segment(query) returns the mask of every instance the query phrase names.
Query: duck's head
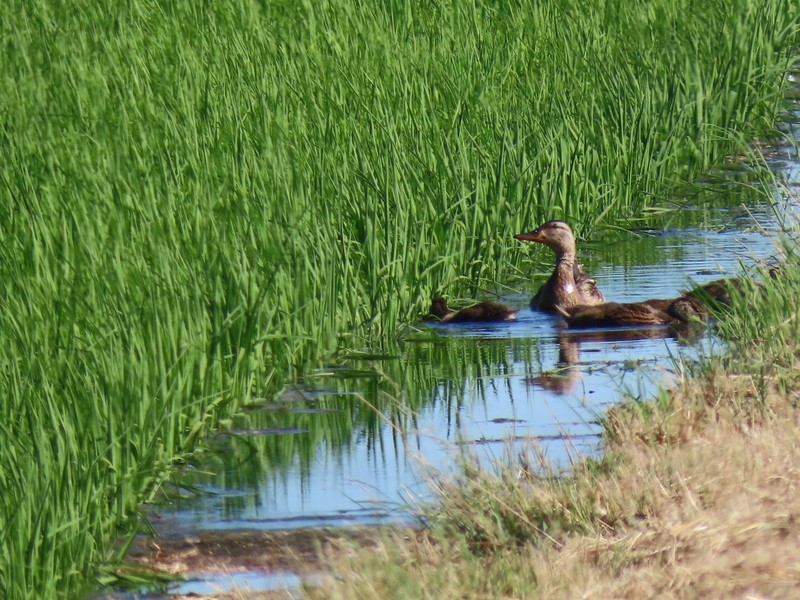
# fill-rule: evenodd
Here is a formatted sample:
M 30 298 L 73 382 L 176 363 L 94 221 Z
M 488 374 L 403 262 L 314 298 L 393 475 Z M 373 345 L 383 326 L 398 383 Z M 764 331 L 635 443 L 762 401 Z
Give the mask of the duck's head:
M 429 313 L 443 320 L 450 312 L 447 301 L 442 297 L 435 297 L 432 302 Z
M 708 309 L 699 298 L 691 295 L 685 295 L 675 300 L 668 308 L 668 313 L 676 317 L 681 321 L 685 323 L 706 320 L 708 317 Z
M 526 233 L 516 234 L 514 237 L 519 240 L 537 242 L 541 243 L 552 249 L 558 254 L 569 252 L 574 252 L 575 245 L 575 241 L 573 233 L 570 227 L 566 222 L 558 220 L 552 220 L 545 223 L 536 229 Z

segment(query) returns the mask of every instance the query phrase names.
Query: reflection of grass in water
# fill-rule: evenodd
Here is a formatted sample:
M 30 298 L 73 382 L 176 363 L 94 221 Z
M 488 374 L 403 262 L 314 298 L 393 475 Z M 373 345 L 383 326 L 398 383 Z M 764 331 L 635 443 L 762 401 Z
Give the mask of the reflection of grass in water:
M 538 340 L 501 340 L 481 341 L 459 338 L 440 338 L 432 341 L 406 343 L 395 351 L 402 359 L 349 361 L 349 368 L 322 369 L 306 379 L 314 399 L 300 403 L 293 394 L 292 402 L 283 404 L 288 410 L 304 406 L 320 409 L 326 412 L 300 412 L 280 409 L 280 402 L 270 403 L 270 410 L 245 411 L 227 425 L 238 430 L 303 429 L 304 433 L 289 435 L 223 436 L 211 441 L 198 463 L 202 471 L 216 474 L 210 479 L 206 473 L 199 478 L 223 489 L 256 490 L 262 488 L 264 478 L 282 480 L 290 472 L 304 483 L 309 478 L 312 460 L 323 452 L 333 464 L 346 460 L 352 443 L 365 444 L 378 459 L 384 453 L 400 453 L 418 446 L 409 432 L 416 429 L 416 415 L 423 410 L 437 411 L 450 429 L 457 426 L 457 418 L 466 401 L 486 403 L 488 385 L 507 385 L 506 395 L 513 395 L 506 375 L 538 370 Z M 230 510 L 240 510 L 249 502 L 258 502 L 253 498 L 232 497 Z M 197 479 L 191 473 L 182 473 L 178 478 L 182 486 Z M 314 393 L 319 389 L 329 390 L 325 395 Z
M 2 4 L 6 58 L 0 63 L 3 166 L 0 189 L 3 346 L 0 350 L 1 482 L 0 592 L 7 597 L 77 595 L 97 562 L 113 556 L 106 548 L 177 454 L 190 448 L 224 409 L 253 394 L 268 395 L 337 347 L 342 333 L 391 332 L 439 287 L 461 293 L 477 289 L 519 260 L 509 235 L 549 217 L 568 218 L 584 233 L 599 220 L 630 215 L 664 194 L 671 180 L 693 178 L 699 169 L 729 152 L 740 129 L 761 129 L 771 122 L 783 62 L 774 49 L 793 48 L 790 6 L 773 1 L 724 7 L 703 3 L 689 10 L 667 1 L 632 8 L 626 3 L 573 7 L 551 2 L 532 7 L 392 3 L 359 8 L 345 0 L 317 4 L 73 3 L 68 7 L 45 0 Z M 350 426 L 339 422 L 331 437 L 346 436 Z

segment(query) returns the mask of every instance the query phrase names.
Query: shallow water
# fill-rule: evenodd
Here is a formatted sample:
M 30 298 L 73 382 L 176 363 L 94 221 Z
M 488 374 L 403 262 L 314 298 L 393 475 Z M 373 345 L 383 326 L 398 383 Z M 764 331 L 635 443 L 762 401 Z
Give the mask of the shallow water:
M 226 593 L 232 593 L 243 594 L 273 590 L 297 588 L 304 583 L 312 585 L 321 577 L 303 578 L 290 571 L 281 571 L 268 573 L 256 571 L 245 571 L 240 572 L 212 575 L 201 573 L 196 576 L 190 576 L 184 581 L 170 589 L 169 593 L 190 596 L 205 597 L 211 595 Z
M 282 397 L 251 406 L 226 435 L 216 437 L 206 461 L 186 470 L 178 488 L 182 500 L 156 507 L 153 516 L 161 533 L 222 529 L 283 529 L 411 521 L 414 503 L 431 499 L 424 473 L 452 471 L 465 449 L 486 465 L 505 459 L 510 452 L 529 451 L 552 467 L 566 470 L 575 458 L 601 452 L 598 419 L 608 407 L 624 397 L 651 398 L 699 357 L 726 350 L 710 328 L 688 339 L 671 336 L 662 328 L 582 332 L 563 329 L 557 317 L 530 310 L 527 304 L 538 282 L 513 282 L 519 293 L 502 297 L 501 301 L 521 309 L 516 322 L 490 324 L 417 325 L 385 357 L 358 356 L 311 374 L 301 383 L 288 387 Z M 776 190 L 776 205 L 737 207 L 747 194 L 722 208 L 683 209 L 677 226 L 658 231 L 609 232 L 579 249 L 580 258 L 610 302 L 675 297 L 679 290 L 724 276 L 736 276 L 755 261 L 774 262 L 781 221 L 794 220 L 798 201 Z M 795 191 L 800 181 L 796 125 L 781 125 L 787 143 L 769 149 L 772 166 Z M 197 581 L 176 587 L 172 593 L 196 591 Z M 530 251 L 550 260 L 548 250 L 537 245 Z M 298 584 L 293 578 L 284 587 Z
M 157 512 L 180 529 L 269 529 L 373 523 L 408 518 L 404 510 L 406 501 L 430 497 L 420 475 L 429 468 L 445 472 L 455 464 L 458 453 L 467 447 L 486 463 L 505 457 L 511 445 L 537 446 L 555 468 L 566 468 L 577 456 L 599 452 L 599 415 L 623 396 L 650 398 L 674 377 L 675 361 L 724 350 L 724 345 L 707 332 L 692 340 L 669 337 L 667 328 L 625 329 L 577 332 L 561 329 L 561 319 L 527 308 L 530 292 L 501 299 L 521 308 L 516 323 L 423 325 L 400 344 L 397 357 L 364 361 L 355 360 L 311 374 L 301 386 L 291 388 L 280 400 L 256 407 L 232 431 L 234 436 L 220 436 L 215 443 L 220 463 L 196 466 L 217 473 L 208 477 L 187 473 L 187 480 L 205 492 L 168 507 L 160 507 Z M 743 257 L 769 258 L 774 252 L 774 240 L 759 228 L 725 228 L 718 230 L 685 230 L 642 235 L 614 242 L 631 254 L 671 256 L 669 263 L 598 267 L 592 272 L 609 300 L 630 301 L 676 296 L 681 288 L 738 273 Z M 242 479 L 241 445 L 260 437 L 298 447 L 288 463 L 270 465 L 263 459 L 281 451 L 255 445 L 252 458 L 264 468 Z M 335 423 L 331 416 L 348 418 L 352 429 L 335 442 L 325 433 L 306 456 L 301 448 L 314 420 Z M 371 421 L 363 418 L 372 405 L 386 414 Z M 271 425 L 282 416 L 283 427 Z

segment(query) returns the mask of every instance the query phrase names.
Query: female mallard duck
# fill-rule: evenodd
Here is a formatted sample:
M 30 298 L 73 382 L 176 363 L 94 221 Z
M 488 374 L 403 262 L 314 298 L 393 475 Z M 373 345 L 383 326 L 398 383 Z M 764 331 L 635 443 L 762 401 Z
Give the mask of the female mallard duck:
M 481 322 L 504 321 L 516 320 L 516 315 L 517 311 L 505 305 L 489 301 L 484 301 L 462 309 L 457 311 L 453 311 L 449 309 L 447 302 L 443 297 L 436 297 L 433 301 L 430 310 L 430 314 L 436 317 L 442 322 L 452 323 L 453 322 Z
M 531 307 L 549 312 L 557 312 L 561 309 L 576 306 L 588 306 L 601 304 L 605 302 L 604 296 L 596 286 L 595 282 L 583 269 L 576 259 L 576 245 L 573 233 L 569 225 L 563 221 L 551 220 L 532 231 L 513 236 L 518 240 L 538 242 L 547 246 L 555 252 L 556 258 L 555 270 L 545 284 L 540 288 L 531 301 Z
M 730 278 L 717 280 L 681 293 L 680 297 L 672 299 L 654 299 L 633 303 L 607 303 L 591 306 L 578 306 L 559 308 L 558 312 L 564 317 L 569 327 L 600 327 L 630 325 L 670 325 L 674 326 L 707 320 L 710 315 L 710 310 L 719 305 L 731 306 L 731 293 L 739 293 L 744 285 L 739 279 Z

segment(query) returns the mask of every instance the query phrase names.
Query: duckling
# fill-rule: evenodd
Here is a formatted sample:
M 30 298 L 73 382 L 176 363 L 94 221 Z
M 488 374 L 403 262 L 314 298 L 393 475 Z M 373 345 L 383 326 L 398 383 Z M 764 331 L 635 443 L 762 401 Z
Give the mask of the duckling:
M 483 301 L 468 307 L 455 311 L 449 309 L 447 302 L 443 297 L 437 297 L 433 299 L 429 313 L 443 322 L 447 323 L 458 322 L 485 322 L 508 321 L 516 320 L 517 311 L 509 307 L 499 303 L 488 301 Z
M 517 240 L 538 242 L 547 246 L 555 252 L 556 258 L 555 270 L 547 281 L 537 292 L 531 301 L 531 308 L 559 314 L 560 309 L 576 306 L 589 306 L 603 304 L 606 300 L 594 281 L 583 269 L 576 259 L 576 245 L 573 233 L 569 225 L 563 221 L 551 220 L 532 231 L 515 235 Z

